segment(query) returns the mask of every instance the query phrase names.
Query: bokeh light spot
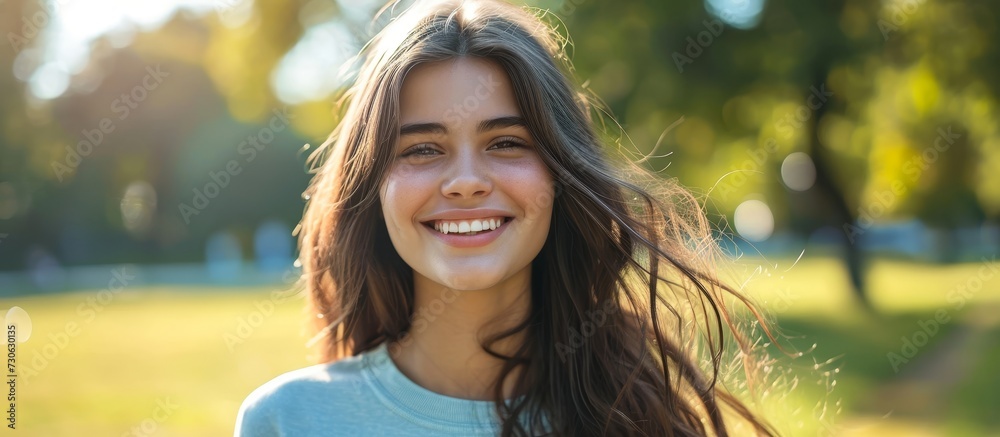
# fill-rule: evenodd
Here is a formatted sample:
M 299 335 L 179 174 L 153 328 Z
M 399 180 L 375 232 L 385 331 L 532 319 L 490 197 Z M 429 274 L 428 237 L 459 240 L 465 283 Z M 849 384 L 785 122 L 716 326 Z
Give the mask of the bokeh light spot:
M 152 185 L 145 181 L 135 181 L 128 185 L 126 189 L 120 204 L 123 225 L 128 232 L 134 236 L 140 236 L 145 234 L 149 229 L 156 211 L 157 198 L 155 190 Z
M 743 202 L 736 208 L 734 216 L 734 222 L 737 232 L 744 238 L 750 241 L 764 241 L 772 235 L 774 228 L 774 218 L 772 212 L 766 203 L 759 200 L 748 200 Z
M 782 180 L 788 188 L 797 191 L 805 191 L 812 187 L 816 179 L 816 168 L 811 158 L 808 154 L 801 152 L 795 152 L 788 155 L 784 160 L 781 167 L 781 172 Z
M 30 338 L 32 331 L 32 325 L 31 318 L 25 310 L 17 306 L 14 306 L 7 311 L 5 318 L 5 324 L 9 326 L 12 324 L 16 325 L 16 338 L 19 343 L 24 343 Z

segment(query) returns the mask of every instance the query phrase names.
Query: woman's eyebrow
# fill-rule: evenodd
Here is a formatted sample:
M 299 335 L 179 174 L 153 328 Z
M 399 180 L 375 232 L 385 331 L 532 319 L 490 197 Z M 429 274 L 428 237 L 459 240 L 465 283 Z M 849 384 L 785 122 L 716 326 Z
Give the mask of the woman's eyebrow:
M 477 132 L 485 132 L 490 130 L 516 126 L 526 128 L 525 120 L 519 116 L 505 116 L 481 121 L 477 127 Z
M 481 133 L 491 130 L 509 127 L 522 127 L 526 128 L 525 120 L 519 116 L 507 116 L 479 121 L 476 131 Z M 399 135 L 403 136 L 415 134 L 445 134 L 449 131 L 443 124 L 434 122 L 428 123 L 412 123 L 401 126 Z
M 439 134 L 443 134 L 447 133 L 447 129 L 443 124 L 437 123 L 412 123 L 401 126 L 399 135 L 403 136 L 415 134 L 424 134 L 428 133 Z

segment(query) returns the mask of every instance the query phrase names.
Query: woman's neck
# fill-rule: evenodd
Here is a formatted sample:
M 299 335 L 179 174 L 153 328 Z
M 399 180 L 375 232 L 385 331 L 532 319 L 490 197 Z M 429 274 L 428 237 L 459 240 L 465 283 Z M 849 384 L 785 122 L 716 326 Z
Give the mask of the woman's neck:
M 436 284 L 420 275 L 415 275 L 415 309 L 408 334 L 389 348 L 393 360 L 402 373 L 419 385 L 439 394 L 465 399 L 484 400 L 493 399 L 493 385 L 499 375 L 503 362 L 482 350 L 481 342 L 491 334 L 515 326 L 528 316 L 531 302 L 530 271 L 525 271 L 490 289 L 459 291 Z M 524 340 L 525 331 L 492 344 L 491 349 L 503 355 L 512 355 Z M 505 400 L 513 397 L 513 383 L 521 369 L 517 368 L 504 382 L 503 392 Z

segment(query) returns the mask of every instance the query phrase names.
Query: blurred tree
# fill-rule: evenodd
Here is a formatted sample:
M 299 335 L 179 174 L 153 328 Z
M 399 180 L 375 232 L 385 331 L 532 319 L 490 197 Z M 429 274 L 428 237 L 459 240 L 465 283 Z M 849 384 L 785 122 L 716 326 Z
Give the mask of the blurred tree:
M 673 160 L 683 165 L 670 167 L 670 173 L 693 187 L 711 187 L 710 205 L 729 215 L 747 196 L 762 193 L 774 212 L 778 227 L 790 227 L 806 236 L 827 225 L 843 231 L 848 269 L 860 301 L 865 304 L 861 240 L 874 223 L 914 216 L 933 226 L 950 227 L 979 225 L 987 214 L 980 203 L 995 217 L 1000 190 L 985 182 L 990 171 L 999 171 L 995 107 L 997 54 L 986 42 L 996 40 L 996 10 L 985 5 L 937 1 L 873 2 L 850 0 L 815 3 L 768 1 L 757 26 L 744 30 L 720 24 L 749 3 L 736 0 L 713 17 L 700 4 L 614 4 L 578 1 L 564 20 L 577 41 L 577 68 L 620 118 L 638 148 L 647 153 L 666 127 L 683 115 L 684 121 L 667 139 L 671 156 L 649 160 L 652 169 L 663 169 Z M 787 191 L 781 182 L 779 168 L 783 159 L 795 150 L 810 154 L 816 167 L 816 183 L 803 194 Z M 963 138 L 934 155 L 937 130 L 954 128 Z M 973 158 L 988 154 L 988 163 Z M 941 251 L 955 253 L 954 244 Z
M 748 0 L 697 2 L 601 2 L 589 0 L 530 0 L 528 4 L 551 10 L 547 17 L 574 38 L 570 51 L 579 77 L 623 125 L 606 130 L 636 156 L 654 154 L 644 164 L 703 192 L 712 214 L 729 218 L 740 203 L 752 197 L 764 200 L 773 212 L 777 227 L 807 236 L 833 226 L 845 237 L 849 272 L 863 303 L 862 244 L 874 224 L 912 217 L 942 230 L 1000 222 L 1000 186 L 989 177 L 1000 170 L 1000 145 L 996 99 L 998 91 L 997 2 L 835 0 L 819 3 L 772 0 L 755 17 Z M 331 94 L 288 105 L 291 128 L 260 153 L 271 161 L 255 170 L 244 160 L 246 175 L 187 223 L 179 209 L 233 159 L 241 160 L 239 142 L 266 125 L 277 109 L 286 107 L 273 88 L 275 68 L 309 30 L 334 19 L 352 23 L 359 42 L 378 29 L 361 25 L 367 18 L 342 8 L 343 2 L 244 0 L 223 3 L 207 16 L 181 12 L 157 30 L 139 34 L 123 49 L 106 38 L 95 43 L 89 66 L 74 77 L 68 93 L 50 102 L 33 97 L 25 82 L 41 56 L 35 51 L 46 36 L 37 36 L 0 53 L 6 71 L 0 75 L 4 129 L 0 144 L 0 179 L 17 200 L 17 213 L 0 223 L 12 230 L 0 249 L 0 269 L 19 267 L 30 245 L 43 245 L 72 263 L 129 259 L 148 248 L 168 253 L 162 260 L 192 259 L 200 253 L 199 241 L 222 226 L 252 228 L 271 213 L 258 208 L 263 198 L 286 221 L 294 222 L 302 207 L 297 195 L 307 179 L 299 146 L 321 140 L 335 126 Z M 118 207 L 124 187 L 136 179 L 149 180 L 158 195 L 155 233 L 143 239 L 124 232 Z M 122 121 L 112 102 L 135 86 L 154 64 L 171 73 L 168 81 Z M 52 167 L 106 117 L 113 119 L 116 129 L 94 154 L 66 173 Z M 780 164 L 793 152 L 808 153 L 816 167 L 816 183 L 803 192 L 789 190 L 781 179 Z M 3 2 L 0 32 L 24 35 L 24 17 L 33 17 L 41 6 L 31 2 Z M 83 242 L 103 242 L 97 253 L 74 252 Z M 946 240 L 943 259 L 956 259 L 961 249 Z

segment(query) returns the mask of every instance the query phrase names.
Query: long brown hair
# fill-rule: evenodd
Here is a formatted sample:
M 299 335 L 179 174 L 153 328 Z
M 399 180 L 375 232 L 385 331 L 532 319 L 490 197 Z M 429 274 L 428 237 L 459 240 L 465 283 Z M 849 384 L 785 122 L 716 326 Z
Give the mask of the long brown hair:
M 547 424 L 557 436 L 640 435 L 652 436 L 728 434 L 723 409 L 733 411 L 759 433 L 772 434 L 771 428 L 752 414 L 742 402 L 716 385 L 726 339 L 734 340 L 746 358 L 754 355 L 749 343 L 737 330 L 725 300 L 733 296 L 757 314 L 753 306 L 718 279 L 713 266 L 718 254 L 709 223 L 695 197 L 670 180 L 664 180 L 627 159 L 616 159 L 606 151 L 592 121 L 599 111 L 571 80 L 573 71 L 564 51 L 565 40 L 538 13 L 495 1 L 419 3 L 397 16 L 363 50 L 364 61 L 352 86 L 341 97 L 338 127 L 313 155 L 317 173 L 304 196 L 309 199 L 299 233 L 306 288 L 322 330 L 324 360 L 334 360 L 404 338 L 414 321 L 413 272 L 392 247 L 382 214 L 378 190 L 391 165 L 399 127 L 399 95 L 405 75 L 414 65 L 462 57 L 481 57 L 498 63 L 510 78 L 518 107 L 556 184 L 556 196 L 537 199 L 552 204 L 553 214 L 548 238 L 532 265 L 530 314 L 515 328 L 493 334 L 481 346 L 506 362 L 493 392 L 504 436 L 525 435 Z M 492 351 L 491 344 L 526 330 L 526 340 L 512 357 Z M 517 403 L 504 402 L 500 382 L 520 367 L 515 392 L 526 394 Z

